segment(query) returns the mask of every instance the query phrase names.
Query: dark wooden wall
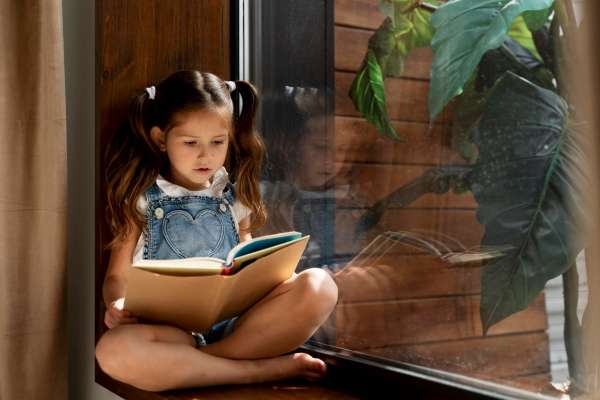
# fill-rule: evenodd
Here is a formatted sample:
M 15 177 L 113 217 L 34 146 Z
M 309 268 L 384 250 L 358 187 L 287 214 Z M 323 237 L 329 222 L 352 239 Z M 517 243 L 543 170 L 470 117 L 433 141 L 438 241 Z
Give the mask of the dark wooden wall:
M 104 216 L 105 206 L 105 190 L 103 177 L 104 165 L 103 157 L 108 139 L 125 118 L 129 101 L 132 95 L 148 86 L 156 83 L 171 73 L 183 69 L 195 69 L 212 72 L 225 79 L 232 79 L 231 32 L 231 0 L 97 0 L 96 5 L 96 161 L 96 324 L 96 341 L 105 329 L 103 322 L 104 308 L 102 300 L 102 282 L 107 267 L 109 252 L 103 250 L 111 238 Z
M 543 295 L 538 297 L 528 309 L 513 316 L 493 327 L 487 336 L 483 337 L 479 316 L 480 282 L 480 265 L 452 267 L 431 256 L 416 252 L 412 247 L 395 247 L 394 252 L 378 260 L 377 264 L 361 269 L 347 268 L 336 276 L 341 296 L 335 318 L 337 345 L 388 358 L 535 389 L 548 383 L 549 365 L 547 327 Z M 360 67 L 368 45 L 368 40 L 384 19 L 378 8 L 378 0 L 335 0 L 335 116 L 336 160 L 348 174 L 337 183 L 351 185 L 350 195 L 337 203 L 336 228 L 336 251 L 340 256 L 358 253 L 379 233 L 389 230 L 425 230 L 449 235 L 469 246 L 479 245 L 483 231 L 475 217 L 476 203 L 471 194 L 427 194 L 405 207 L 389 207 L 379 224 L 360 241 L 353 240 L 356 223 L 367 208 L 432 167 L 465 163 L 450 146 L 451 114 L 446 110 L 430 129 L 427 108 L 429 73 L 432 56 L 430 49 L 418 49 L 408 57 L 402 78 L 386 78 L 386 100 L 393 125 L 406 142 L 397 144 L 381 136 L 355 109 L 348 94 L 351 83 Z

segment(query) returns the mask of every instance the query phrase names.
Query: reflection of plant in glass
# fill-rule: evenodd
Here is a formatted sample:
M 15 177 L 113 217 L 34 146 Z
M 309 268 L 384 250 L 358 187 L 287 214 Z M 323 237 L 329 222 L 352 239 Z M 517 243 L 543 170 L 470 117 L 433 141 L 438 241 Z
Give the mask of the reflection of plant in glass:
M 431 46 L 433 53 L 429 99 L 429 110 L 432 121 L 451 101 L 453 108 L 453 146 L 469 163 L 469 172 L 461 176 L 479 204 L 477 218 L 486 227 L 481 246 L 511 245 L 514 249 L 505 256 L 488 262 L 482 270 L 481 320 L 485 332 L 492 325 L 512 314 L 527 307 L 543 288 L 548 280 L 569 270 L 581 248 L 574 244 L 575 224 L 580 214 L 580 202 L 573 174 L 580 174 L 581 153 L 577 143 L 576 114 L 571 104 L 569 85 L 558 73 L 567 57 L 560 45 L 576 27 L 572 3 L 567 0 L 516 0 L 452 0 L 447 2 L 411 0 L 380 0 L 380 6 L 387 18 L 371 38 L 364 62 L 349 91 L 356 108 L 385 136 L 395 140 L 402 140 L 390 123 L 385 104 L 384 77 L 402 75 L 404 59 L 413 48 Z

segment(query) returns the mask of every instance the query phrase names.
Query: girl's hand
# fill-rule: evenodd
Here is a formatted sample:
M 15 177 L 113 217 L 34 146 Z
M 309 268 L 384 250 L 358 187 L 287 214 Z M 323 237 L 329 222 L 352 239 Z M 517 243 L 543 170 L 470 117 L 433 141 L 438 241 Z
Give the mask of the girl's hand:
M 110 328 L 123 324 L 137 323 L 138 322 L 137 318 L 133 317 L 129 311 L 123 309 L 124 303 L 124 298 L 120 298 L 112 301 L 105 314 L 104 323 Z

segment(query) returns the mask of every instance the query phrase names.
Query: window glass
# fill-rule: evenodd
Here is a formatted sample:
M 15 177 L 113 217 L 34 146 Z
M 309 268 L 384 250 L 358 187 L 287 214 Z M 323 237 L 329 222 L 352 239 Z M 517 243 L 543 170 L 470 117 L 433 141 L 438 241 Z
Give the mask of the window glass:
M 583 147 L 584 118 L 577 112 L 573 64 L 576 55 L 568 43 L 579 35 L 582 2 L 575 1 L 537 1 L 537 10 L 521 2 L 425 1 L 401 0 L 337 0 L 332 2 L 262 1 L 252 5 L 251 77 L 262 94 L 260 126 L 269 153 L 261 186 L 270 216 L 263 233 L 297 230 L 312 236 L 299 270 L 317 266 L 330 272 L 338 284 L 340 296 L 335 312 L 313 338 L 313 343 L 387 364 L 428 368 L 553 398 L 590 389 L 590 373 L 583 365 L 580 343 L 588 299 L 586 253 L 578 233 L 582 217 Z M 508 31 L 501 29 L 506 20 L 512 25 Z

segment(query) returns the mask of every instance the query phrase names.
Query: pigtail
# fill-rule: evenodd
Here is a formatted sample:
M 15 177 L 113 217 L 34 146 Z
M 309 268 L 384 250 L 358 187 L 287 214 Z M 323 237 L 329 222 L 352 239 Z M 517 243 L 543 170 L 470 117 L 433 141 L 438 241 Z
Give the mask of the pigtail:
M 259 183 L 261 175 L 261 166 L 265 152 L 265 148 L 262 138 L 255 128 L 255 121 L 258 103 L 257 91 L 252 84 L 246 81 L 235 81 L 237 91 L 242 97 L 242 110 L 235 124 L 235 133 L 228 168 L 236 181 L 236 195 L 243 204 L 250 208 L 252 212 L 251 225 L 251 230 L 257 229 L 266 222 L 266 208 L 261 198 Z
M 106 246 L 111 249 L 127 238 L 134 223 L 143 231 L 145 227 L 144 217 L 136 208 L 137 199 L 155 180 L 166 161 L 165 157 L 153 143 L 147 130 L 152 125 L 147 116 L 152 114 L 146 109 L 152 106 L 146 92 L 137 95 L 131 100 L 129 108 L 128 119 L 113 136 L 108 144 L 105 155 L 106 165 L 107 209 L 107 219 L 114 239 Z

